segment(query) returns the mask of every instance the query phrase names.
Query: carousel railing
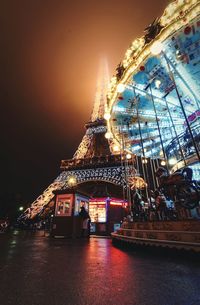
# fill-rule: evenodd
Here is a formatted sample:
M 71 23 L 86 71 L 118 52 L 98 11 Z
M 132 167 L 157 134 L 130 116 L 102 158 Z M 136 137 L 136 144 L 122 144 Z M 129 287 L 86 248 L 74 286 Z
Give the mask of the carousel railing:
M 169 143 L 165 149 L 167 159 L 176 158 L 177 162 L 181 161 L 184 156 L 184 160 L 189 158 L 196 153 L 193 143 L 193 141 L 189 134 L 190 133 L 184 132 L 179 135 L 179 136 L 175 138 Z M 200 151 L 200 125 L 198 125 L 191 129 L 192 131 L 193 137 L 197 147 L 198 151 Z

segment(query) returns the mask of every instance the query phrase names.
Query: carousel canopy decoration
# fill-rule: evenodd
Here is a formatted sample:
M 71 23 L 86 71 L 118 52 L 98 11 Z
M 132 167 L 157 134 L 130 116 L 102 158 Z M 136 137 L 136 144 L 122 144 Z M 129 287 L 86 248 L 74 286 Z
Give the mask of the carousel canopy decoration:
M 182 150 L 187 149 L 184 145 L 185 141 L 184 137 L 187 130 L 186 120 L 189 122 L 194 138 L 200 134 L 200 119 L 199 115 L 200 103 L 199 99 L 200 93 L 200 1 L 194 0 L 179 0 L 169 4 L 161 18 L 154 20 L 146 29 L 143 37 L 135 39 L 128 49 L 122 62 L 118 65 L 116 74 L 111 80 L 107 98 L 107 103 L 106 112 L 108 115 L 108 131 L 111 135 L 111 147 L 123 144 L 125 150 L 137 155 L 148 157 L 181 159 L 180 145 Z M 173 142 L 176 137 L 177 141 Z

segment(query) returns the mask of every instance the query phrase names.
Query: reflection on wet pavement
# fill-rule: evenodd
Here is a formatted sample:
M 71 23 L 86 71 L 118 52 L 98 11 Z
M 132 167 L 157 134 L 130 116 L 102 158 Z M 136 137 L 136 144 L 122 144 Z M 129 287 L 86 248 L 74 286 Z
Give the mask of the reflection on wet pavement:
M 37 233 L 25 232 L 16 232 L 0 236 L 0 276 L 1 280 L 0 301 L 2 305 L 10 304 L 15 305 L 73 305 L 100 305 L 104 304 L 113 305 L 184 305 L 200 305 L 200 265 L 196 262 L 181 260 L 176 257 L 159 256 L 146 253 L 137 250 L 131 251 L 124 251 L 113 246 L 110 239 L 94 238 L 87 240 L 75 239 L 53 239 L 43 236 L 42 232 Z

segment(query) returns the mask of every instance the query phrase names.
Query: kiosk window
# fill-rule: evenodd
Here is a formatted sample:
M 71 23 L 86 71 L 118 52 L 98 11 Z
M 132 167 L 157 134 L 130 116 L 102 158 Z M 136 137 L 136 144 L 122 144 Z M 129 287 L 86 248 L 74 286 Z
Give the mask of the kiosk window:
M 102 222 L 106 222 L 106 208 L 105 204 L 100 204 L 90 203 L 89 206 L 89 212 L 91 219 L 92 222 L 98 222 L 96 223 Z
M 57 203 L 57 215 L 60 216 L 71 216 L 71 203 L 69 199 L 68 200 L 64 199 L 61 200 L 61 198 Z

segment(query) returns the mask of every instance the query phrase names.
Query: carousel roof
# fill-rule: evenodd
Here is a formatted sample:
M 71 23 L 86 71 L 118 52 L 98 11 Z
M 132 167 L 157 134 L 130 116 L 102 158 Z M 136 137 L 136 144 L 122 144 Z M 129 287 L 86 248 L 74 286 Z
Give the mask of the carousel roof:
M 123 144 L 125 149 L 137 155 L 144 155 L 147 157 L 166 157 L 166 153 L 170 156 L 170 150 L 174 149 L 173 145 L 173 139 L 178 138 L 183 140 L 186 130 L 187 125 L 186 120 L 191 124 L 192 130 L 199 134 L 200 128 L 200 113 L 199 109 L 200 83 L 200 1 L 194 0 L 186 1 L 180 0 L 172 3 L 167 7 L 162 16 L 146 28 L 144 36 L 133 41 L 126 53 L 124 59 L 117 69 L 117 74 L 112 78 L 108 95 L 107 111 L 110 115 L 108 122 L 108 129 L 112 136 L 112 145 Z

